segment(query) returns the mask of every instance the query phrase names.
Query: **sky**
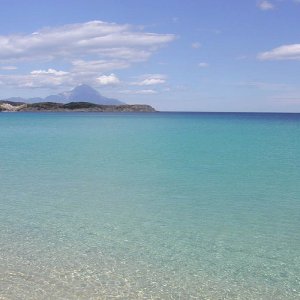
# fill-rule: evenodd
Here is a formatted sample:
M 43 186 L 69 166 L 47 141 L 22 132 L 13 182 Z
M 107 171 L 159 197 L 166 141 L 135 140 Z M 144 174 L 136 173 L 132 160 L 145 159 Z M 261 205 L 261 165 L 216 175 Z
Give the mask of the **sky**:
M 215 111 L 276 112 L 300 112 L 300 0 L 151 0 L 50 0 L 0 0 L 0 100 L 14 96 L 29 97 L 41 97 L 70 90 L 80 84 L 89 84 L 105 96 L 116 98 L 129 104 L 140 103 L 153 105 L 157 110 L 176 111 Z

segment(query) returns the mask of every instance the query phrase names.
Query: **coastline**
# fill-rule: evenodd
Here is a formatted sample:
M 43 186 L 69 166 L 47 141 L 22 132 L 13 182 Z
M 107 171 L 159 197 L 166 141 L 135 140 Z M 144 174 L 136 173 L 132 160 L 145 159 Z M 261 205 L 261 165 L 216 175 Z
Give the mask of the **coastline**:
M 33 104 L 26 103 L 8 102 L 4 101 L 0 101 L 0 112 L 157 112 L 154 108 L 149 105 L 141 104 L 136 104 L 130 105 L 126 104 L 116 105 L 105 105 L 97 104 L 89 102 L 72 102 L 64 104 L 64 103 L 49 102 L 31 103 Z

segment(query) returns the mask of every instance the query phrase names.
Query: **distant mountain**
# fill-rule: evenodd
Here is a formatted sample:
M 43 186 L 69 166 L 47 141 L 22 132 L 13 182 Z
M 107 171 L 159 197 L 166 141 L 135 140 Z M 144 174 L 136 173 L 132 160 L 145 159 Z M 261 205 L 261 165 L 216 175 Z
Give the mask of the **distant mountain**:
M 17 103 L 17 105 L 24 103 L 26 99 L 19 97 L 12 97 L 10 98 L 1 100 L 0 103 L 4 103 L 2 102 L 8 103 L 12 102 L 13 103 Z
M 28 98 L 14 97 L 6 99 L 2 99 L 5 101 L 9 101 L 29 103 L 40 102 L 55 102 L 59 103 L 78 102 L 92 102 L 96 104 L 107 105 L 121 105 L 125 103 L 113 98 L 108 98 L 101 95 L 98 91 L 87 85 L 82 84 L 69 91 L 60 93 L 55 95 L 51 95 L 44 98 L 36 97 L 38 98 Z

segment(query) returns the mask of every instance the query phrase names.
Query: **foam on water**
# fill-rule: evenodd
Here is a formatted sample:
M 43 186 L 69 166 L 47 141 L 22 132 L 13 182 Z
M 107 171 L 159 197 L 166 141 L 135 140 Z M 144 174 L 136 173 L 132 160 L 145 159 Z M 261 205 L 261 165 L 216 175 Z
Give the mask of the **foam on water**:
M 0 114 L 0 299 L 75 299 L 98 299 L 119 297 L 125 299 L 298 299 L 300 295 L 300 198 L 300 116 L 284 114 L 152 114 L 41 114 Z

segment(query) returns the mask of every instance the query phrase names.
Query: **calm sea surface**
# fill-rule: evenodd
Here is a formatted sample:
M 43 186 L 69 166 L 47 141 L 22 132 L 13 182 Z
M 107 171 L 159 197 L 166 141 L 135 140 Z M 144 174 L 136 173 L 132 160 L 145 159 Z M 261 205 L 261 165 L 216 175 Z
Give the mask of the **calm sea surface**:
M 189 113 L 127 114 L 75 113 L 0 113 L 0 299 L 161 299 L 300 299 L 300 114 L 211 114 Z

